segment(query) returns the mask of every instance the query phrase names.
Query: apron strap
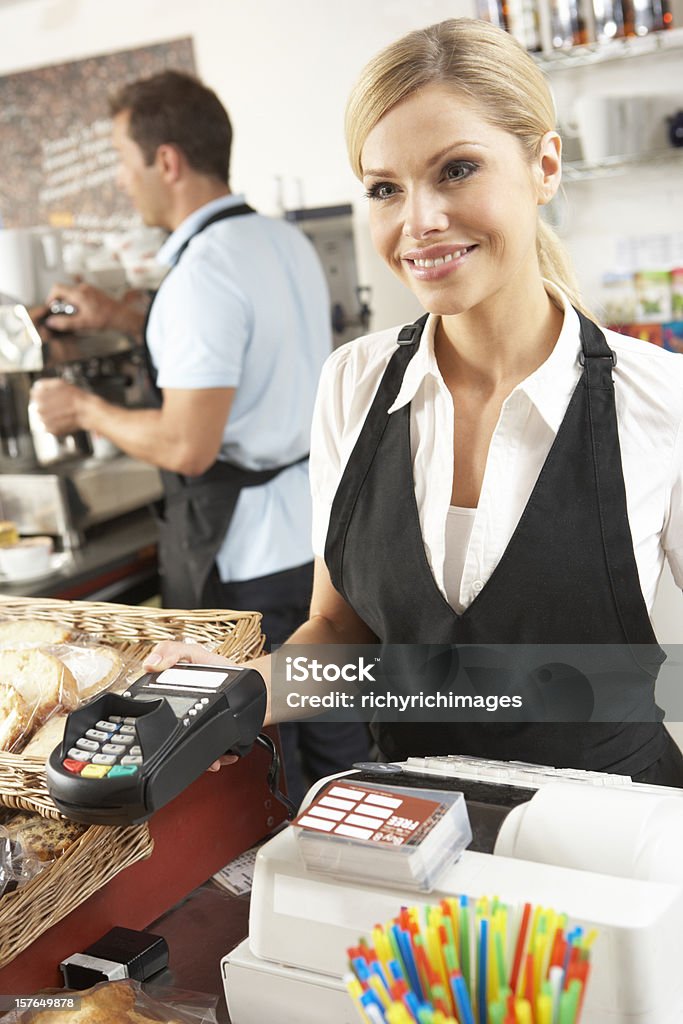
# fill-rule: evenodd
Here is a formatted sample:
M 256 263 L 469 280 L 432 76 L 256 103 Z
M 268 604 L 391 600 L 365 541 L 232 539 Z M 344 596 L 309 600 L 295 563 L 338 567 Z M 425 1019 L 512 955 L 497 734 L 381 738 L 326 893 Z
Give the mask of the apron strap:
M 218 211 L 206 219 L 186 240 L 178 251 L 174 264 L 169 273 L 177 266 L 182 256 L 193 239 L 210 226 L 217 222 L 234 217 L 257 213 L 252 207 L 245 203 L 241 203 Z M 143 341 L 142 347 L 145 366 L 154 396 L 158 404 L 161 404 L 162 394 L 157 385 L 157 370 L 153 363 L 147 340 L 147 331 L 153 304 L 159 289 L 151 294 L 151 299 L 146 315 L 142 333 Z M 164 282 L 162 281 L 160 289 Z
M 429 314 L 425 314 L 413 324 L 401 328 L 397 340 L 397 347 L 386 367 L 374 399 L 333 500 L 325 548 L 325 558 L 332 580 L 342 582 L 342 571 L 345 535 L 360 491 L 363 485 L 367 471 L 372 463 L 388 422 L 388 412 L 398 395 L 408 364 L 414 356 Z
M 610 349 L 600 328 L 577 310 L 580 322 L 582 351 L 578 359 L 584 367 L 582 381 L 586 389 L 590 451 L 594 467 L 602 537 L 613 600 L 625 637 L 638 636 L 643 615 L 648 617 L 633 551 L 633 543 L 628 516 L 614 393 L 613 369 L 616 364 L 616 354 Z M 654 661 L 657 666 L 666 659 L 657 642 L 653 631 L 652 643 L 642 650 L 640 659 L 636 650 L 632 652 L 642 667 L 652 671 Z M 634 600 L 632 595 L 640 595 L 641 601 Z

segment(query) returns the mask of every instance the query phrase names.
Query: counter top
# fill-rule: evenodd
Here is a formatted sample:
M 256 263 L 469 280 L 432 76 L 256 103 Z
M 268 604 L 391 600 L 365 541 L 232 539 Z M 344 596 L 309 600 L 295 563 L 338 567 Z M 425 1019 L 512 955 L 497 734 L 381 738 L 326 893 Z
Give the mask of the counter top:
M 158 590 L 156 553 L 157 527 L 150 510 L 144 508 L 92 528 L 88 533 L 85 544 L 69 553 L 58 570 L 40 578 L 22 582 L 0 581 L 0 594 L 16 597 L 48 597 L 68 599 L 121 600 L 121 591 L 139 585 L 152 593 Z

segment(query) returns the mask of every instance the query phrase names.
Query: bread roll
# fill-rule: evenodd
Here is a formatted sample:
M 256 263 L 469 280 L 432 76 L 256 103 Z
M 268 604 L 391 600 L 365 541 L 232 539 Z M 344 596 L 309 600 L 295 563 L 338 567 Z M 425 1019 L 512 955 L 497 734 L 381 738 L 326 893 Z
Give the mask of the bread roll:
M 70 628 L 48 620 L 26 618 L 0 621 L 0 648 L 13 648 L 25 645 L 52 644 L 66 643 L 73 635 Z
M 43 1011 L 22 1019 L 33 1024 L 158 1024 L 161 1020 L 169 1024 L 180 1024 L 178 1018 L 170 1015 L 172 1011 L 165 1013 L 163 1005 L 154 1003 L 147 997 L 143 997 L 143 1006 L 139 1011 L 136 1007 L 137 994 L 130 981 L 122 980 L 108 983 L 102 983 L 91 989 L 79 992 L 79 1009 Z M 152 1008 L 153 1016 L 146 1014 L 144 1006 L 148 1002 Z

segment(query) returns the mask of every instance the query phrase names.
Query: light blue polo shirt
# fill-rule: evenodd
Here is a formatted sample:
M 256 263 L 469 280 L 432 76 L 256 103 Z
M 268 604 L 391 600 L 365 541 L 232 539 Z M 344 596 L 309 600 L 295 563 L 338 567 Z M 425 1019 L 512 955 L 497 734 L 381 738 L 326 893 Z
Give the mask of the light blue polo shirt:
M 300 230 L 285 222 L 252 213 L 217 222 L 192 239 L 178 264 L 163 283 L 152 308 L 146 337 L 161 389 L 201 389 L 230 387 L 236 390 L 219 457 L 243 467 L 258 470 L 292 462 L 308 452 L 313 405 L 321 367 L 331 348 L 330 309 L 326 282 L 314 248 Z M 222 581 L 250 580 L 298 566 L 311 560 L 311 509 L 307 462 L 289 468 L 264 485 L 242 489 L 229 530 L 216 559 Z M 168 238 L 157 255 L 160 262 L 173 266 L 182 245 L 205 220 L 222 209 L 245 202 L 243 195 L 229 195 L 209 203 L 191 214 Z

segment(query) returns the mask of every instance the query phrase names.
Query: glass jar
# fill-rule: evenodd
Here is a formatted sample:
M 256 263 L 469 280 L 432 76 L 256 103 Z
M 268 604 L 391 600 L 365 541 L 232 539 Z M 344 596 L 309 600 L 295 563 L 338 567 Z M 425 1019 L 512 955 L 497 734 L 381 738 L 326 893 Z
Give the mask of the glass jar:
M 596 42 L 606 42 L 615 38 L 621 38 L 625 36 L 623 6 L 621 0 L 593 0 L 592 7 L 595 38 Z

